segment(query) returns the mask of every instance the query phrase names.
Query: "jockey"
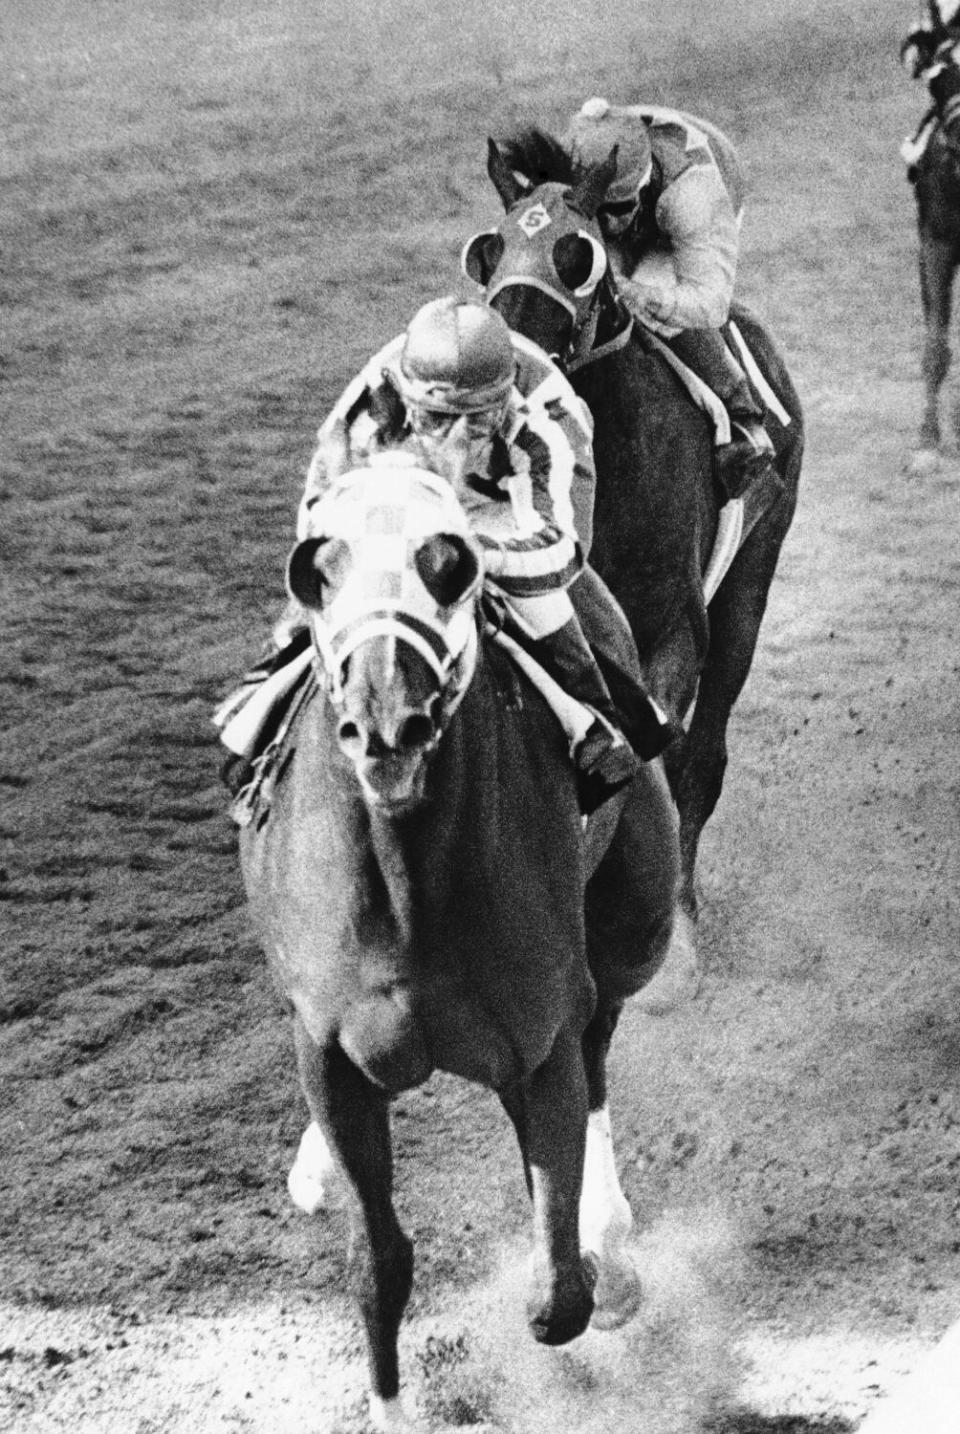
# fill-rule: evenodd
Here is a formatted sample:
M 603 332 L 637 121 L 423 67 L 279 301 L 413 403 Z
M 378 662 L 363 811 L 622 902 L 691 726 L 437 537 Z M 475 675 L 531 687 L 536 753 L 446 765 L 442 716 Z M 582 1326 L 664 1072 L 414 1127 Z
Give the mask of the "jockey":
M 675 110 L 649 106 L 616 106 L 598 97 L 587 101 L 571 121 L 563 140 L 577 173 L 605 160 L 617 145 L 617 171 L 597 215 L 623 299 L 635 318 L 656 333 L 721 399 L 729 413 L 734 440 L 717 448 L 717 475 L 728 497 L 738 497 L 750 483 L 772 469 L 773 445 L 763 423 L 763 412 L 741 367 L 730 352 L 719 330 L 729 317 L 739 250 L 739 235 L 745 184 L 740 163 L 731 142 L 711 124 Z
M 320 429 L 298 513 L 297 538 L 309 536 L 311 511 L 335 477 L 366 464 L 380 450 L 407 447 L 424 465 L 451 480 L 483 550 L 486 585 L 501 602 L 526 647 L 560 686 L 589 710 L 592 721 L 573 751 L 582 810 L 591 811 L 628 783 L 638 770 L 637 757 L 619 729 L 619 719 L 604 679 L 582 631 L 567 590 L 582 570 L 589 545 L 595 478 L 590 415 L 563 375 L 534 343 L 511 333 L 501 316 L 484 304 L 447 296 L 421 307 L 404 332 L 381 349 L 347 387 Z M 246 677 L 247 684 L 267 675 L 304 627 L 304 612 L 294 603 L 274 629 L 274 659 Z M 583 512 L 578 529 L 574 507 Z
M 927 83 L 934 102 L 924 114 L 915 133 L 903 141 L 900 152 L 908 167 L 908 178 L 916 179 L 916 168 L 934 129 L 943 103 L 957 92 L 958 46 L 960 42 L 960 0 L 928 0 L 920 19 L 911 27 L 900 48 L 901 62 L 913 78 L 923 78 Z

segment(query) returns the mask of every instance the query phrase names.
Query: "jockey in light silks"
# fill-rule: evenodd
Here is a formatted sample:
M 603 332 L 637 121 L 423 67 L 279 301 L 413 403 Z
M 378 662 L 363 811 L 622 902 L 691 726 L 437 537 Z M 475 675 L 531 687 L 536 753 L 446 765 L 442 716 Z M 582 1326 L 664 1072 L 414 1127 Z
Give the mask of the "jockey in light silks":
M 310 536 L 311 511 L 334 479 L 388 449 L 407 447 L 421 463 L 451 480 L 484 552 L 485 582 L 506 609 L 526 648 L 561 687 L 590 711 L 593 721 L 573 751 L 582 810 L 590 812 L 633 779 L 639 760 L 622 734 L 608 687 L 580 627 L 567 588 L 581 572 L 590 543 L 595 475 L 590 414 L 560 371 L 534 343 L 511 333 L 501 316 L 484 304 L 447 297 L 425 304 L 403 333 L 378 352 L 347 387 L 320 429 L 298 514 L 297 538 Z M 294 603 L 274 630 L 274 665 L 306 623 L 304 612 Z M 270 662 L 244 679 L 248 684 L 272 670 Z
M 773 470 L 774 447 L 763 423 L 763 412 L 742 369 L 729 350 L 719 330 L 729 317 L 738 258 L 745 182 L 733 144 L 711 124 L 676 110 L 640 105 L 616 106 L 603 99 L 590 99 L 572 119 L 562 140 L 577 173 L 605 160 L 617 145 L 617 171 L 597 215 L 623 300 L 639 322 L 655 332 L 722 400 L 730 417 L 734 440 L 716 448 L 717 476 L 728 498 L 738 497 L 753 481 Z
M 960 78 L 957 73 L 960 62 L 960 0 L 927 0 L 920 18 L 909 30 L 900 48 L 901 61 L 913 78 L 923 78 L 926 82 L 934 102 L 924 114 L 915 133 L 903 141 L 900 152 L 908 167 L 908 177 L 912 181 L 916 178 L 917 166 L 924 153 L 946 100 L 952 98 L 960 88 Z

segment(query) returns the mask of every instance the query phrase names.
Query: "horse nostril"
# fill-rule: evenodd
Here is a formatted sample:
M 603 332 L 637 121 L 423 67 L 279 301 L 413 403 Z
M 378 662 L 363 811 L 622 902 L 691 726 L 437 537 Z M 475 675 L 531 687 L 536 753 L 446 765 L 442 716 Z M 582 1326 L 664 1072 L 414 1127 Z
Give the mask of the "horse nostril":
M 340 723 L 338 729 L 338 741 L 342 748 L 358 745 L 361 741 L 361 732 L 358 724 L 353 719 L 343 719 Z
M 432 720 L 426 714 L 414 714 L 409 716 L 401 723 L 397 733 L 397 750 L 412 750 L 430 745 L 434 738 L 435 730 Z

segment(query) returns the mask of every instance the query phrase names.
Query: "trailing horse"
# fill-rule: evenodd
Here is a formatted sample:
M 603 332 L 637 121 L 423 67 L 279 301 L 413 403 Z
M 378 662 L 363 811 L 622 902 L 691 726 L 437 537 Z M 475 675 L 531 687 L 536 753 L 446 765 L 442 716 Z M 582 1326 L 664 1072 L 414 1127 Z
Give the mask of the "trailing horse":
M 252 804 L 239 843 L 250 907 L 277 980 L 292 1004 L 300 1075 L 312 1117 L 289 1182 L 298 1204 L 316 1209 L 334 1165 L 347 1176 L 361 1217 L 355 1248 L 358 1292 L 369 1348 L 372 1416 L 380 1429 L 402 1424 L 396 1337 L 412 1281 L 412 1248 L 393 1211 L 390 1098 L 442 1070 L 494 1089 L 516 1129 L 533 1206 L 534 1254 L 528 1317 L 536 1339 L 557 1344 L 580 1334 L 590 1320 L 608 1328 L 628 1318 L 638 1302 L 638 1279 L 624 1247 L 631 1214 L 616 1179 L 606 1100 L 605 1056 L 623 1003 L 654 974 L 667 953 L 675 914 L 679 864 L 676 818 L 659 762 L 582 825 L 566 737 L 543 697 L 479 626 L 482 560 L 452 486 L 390 454 L 385 461 L 342 477 L 316 508 L 312 535 L 290 555 L 288 586 L 310 612 L 319 684 L 298 710 L 267 801 Z M 636 670 L 636 652 L 621 617 L 621 661 Z
M 619 297 L 595 216 L 616 170 L 615 154 L 574 182 L 569 159 L 556 140 L 534 129 L 507 150 L 489 143 L 488 171 L 507 212 L 501 223 L 471 239 L 463 250 L 462 267 L 514 329 L 528 336 L 556 358 L 594 415 L 597 488 L 590 562 L 616 595 L 630 622 L 648 689 L 665 714 L 669 741 L 663 757 L 680 818 L 683 908 L 696 914 L 695 868 L 700 835 L 719 798 L 727 759 L 726 732 L 730 714 L 748 674 L 780 549 L 794 513 L 803 447 L 803 421 L 799 401 L 775 344 L 755 316 L 737 305 L 731 339 L 767 409 L 767 425 L 777 449 L 777 476 L 748 490 L 744 504 L 727 504 L 724 519 L 713 477 L 713 423 L 693 402 L 665 345 L 636 326 Z M 730 565 L 716 588 L 716 561 Z
M 941 118 L 918 163 L 914 179 L 919 241 L 919 279 L 925 333 L 922 356 L 922 376 L 926 393 L 918 446 L 912 465 L 916 471 L 934 465 L 940 444 L 939 395 L 951 362 L 949 335 L 954 274 L 960 259 L 960 93 L 946 96 Z M 960 72 L 953 66 L 939 78 L 960 90 Z

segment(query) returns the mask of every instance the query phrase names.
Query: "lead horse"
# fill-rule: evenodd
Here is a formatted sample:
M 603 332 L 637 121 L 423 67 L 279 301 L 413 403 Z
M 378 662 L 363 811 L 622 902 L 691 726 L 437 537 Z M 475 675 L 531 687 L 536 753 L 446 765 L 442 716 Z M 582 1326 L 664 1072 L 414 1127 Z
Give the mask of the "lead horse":
M 582 824 L 566 737 L 543 697 L 478 626 L 483 560 L 451 485 L 396 455 L 340 479 L 314 511 L 312 535 L 291 554 L 287 584 L 310 613 L 319 685 L 292 722 L 293 756 L 282 756 L 269 801 L 240 831 L 241 864 L 251 911 L 276 978 L 292 1005 L 299 1070 L 312 1117 L 291 1175 L 290 1190 L 305 1208 L 317 1208 L 333 1166 L 345 1173 L 360 1212 L 355 1277 L 369 1348 L 372 1418 L 379 1429 L 404 1427 L 396 1338 L 412 1282 L 412 1248 L 394 1213 L 390 1099 L 441 1070 L 495 1089 L 516 1130 L 533 1207 L 534 1259 L 528 1317 L 538 1341 L 567 1342 L 593 1321 L 609 1328 L 629 1317 L 639 1300 L 637 1275 L 624 1247 L 631 1214 L 616 1179 L 606 1095 L 606 1055 L 622 1005 L 658 970 L 672 937 L 679 869 L 676 818 L 658 762 L 645 767 L 633 785 Z M 620 658 L 636 669 L 636 652 L 621 618 Z
M 554 137 L 532 129 L 506 147 L 489 140 L 488 171 L 507 212 L 503 220 L 464 245 L 462 266 L 512 328 L 535 341 L 556 359 L 594 415 L 597 484 L 591 564 L 605 580 L 627 615 L 639 651 L 646 685 L 666 718 L 666 770 L 680 816 L 683 910 L 696 917 L 695 867 L 701 832 L 719 800 L 727 758 L 726 736 L 729 717 L 748 675 L 779 554 L 795 509 L 804 439 L 801 405 L 778 350 L 761 322 L 741 305 L 734 314 L 741 355 L 767 404 L 767 425 L 776 446 L 777 480 L 757 487 L 736 517 L 742 543 L 708 607 L 704 578 L 716 544 L 721 503 L 713 480 L 713 425 L 679 380 L 664 345 L 635 325 L 618 294 L 596 215 L 616 171 L 616 153 L 575 180 L 569 158 Z
M 914 180 L 919 242 L 919 271 L 924 337 L 921 365 L 925 396 L 918 448 L 910 465 L 916 472 L 935 465 L 940 445 L 939 396 L 952 359 L 949 339 L 954 275 L 960 259 L 960 93 L 947 97 L 937 126 L 919 162 Z M 960 89 L 960 75 L 952 66 L 949 76 L 951 86 Z

